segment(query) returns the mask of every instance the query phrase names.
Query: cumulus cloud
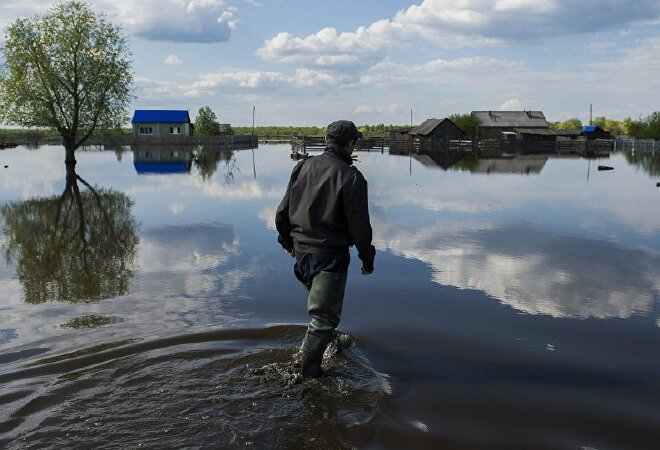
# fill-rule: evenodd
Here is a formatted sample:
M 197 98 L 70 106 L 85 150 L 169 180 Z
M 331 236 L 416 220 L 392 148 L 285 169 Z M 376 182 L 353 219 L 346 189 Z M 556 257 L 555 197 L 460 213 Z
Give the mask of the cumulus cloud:
M 136 35 L 149 40 L 177 42 L 212 43 L 226 41 L 230 38 L 231 32 L 236 26 L 238 21 L 235 8 L 229 6 L 222 0 L 142 0 L 123 7 L 119 6 L 115 14 L 128 29 Z
M 504 102 L 499 108 L 502 111 L 519 111 L 524 109 L 524 108 L 523 104 L 519 98 L 511 98 Z
M 444 48 L 491 45 L 508 41 L 543 38 L 553 36 L 595 31 L 660 17 L 660 3 L 655 0 L 641 0 L 632 4 L 610 0 L 605 8 L 601 0 L 425 0 L 399 12 L 393 17 L 380 20 L 352 31 L 341 32 L 329 26 L 307 36 L 297 36 L 286 32 L 280 33 L 265 42 L 257 53 L 267 61 L 288 62 L 322 65 L 339 65 L 383 57 L 389 48 L 411 41 L 423 40 Z
M 222 0 L 89 0 L 95 10 L 105 13 L 113 21 L 123 26 L 130 32 L 147 40 L 176 42 L 209 43 L 228 41 L 238 22 L 237 9 Z M 43 13 L 44 8 L 52 5 L 55 1 L 19 0 L 4 0 L 0 6 L 0 17 L 6 19 Z
M 259 91 L 264 92 L 287 89 L 310 89 L 349 84 L 353 78 L 328 71 L 300 68 L 290 74 L 272 71 L 249 70 L 221 71 L 203 74 L 191 80 L 173 81 L 163 81 L 142 77 L 136 77 L 136 93 L 140 99 L 196 98 L 207 95 L 213 95 L 218 93 L 247 92 Z
M 526 69 L 525 65 L 519 62 L 508 60 L 486 57 L 463 57 L 452 59 L 437 59 L 419 64 L 403 64 L 385 60 L 371 67 L 360 76 L 361 83 L 367 85 L 401 83 L 438 82 L 448 83 L 463 80 L 467 77 L 495 76 L 501 78 L 503 73 L 516 71 L 520 72 Z
M 394 103 L 382 106 L 368 105 L 359 105 L 353 110 L 353 114 L 357 115 L 368 114 L 395 114 L 400 113 L 403 109 L 399 104 Z
M 178 56 L 174 54 L 170 54 L 165 58 L 164 63 L 168 65 L 179 65 L 183 62 Z

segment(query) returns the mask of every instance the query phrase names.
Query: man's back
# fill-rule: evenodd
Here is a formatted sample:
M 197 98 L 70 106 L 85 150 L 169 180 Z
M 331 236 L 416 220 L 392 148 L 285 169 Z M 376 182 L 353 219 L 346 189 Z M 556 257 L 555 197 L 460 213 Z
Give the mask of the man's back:
M 346 214 L 358 207 L 368 208 L 367 204 L 359 205 L 346 204 L 345 200 L 353 201 L 357 197 L 362 196 L 366 197 L 366 182 L 360 173 L 340 157 L 331 152 L 325 153 L 302 162 L 296 177 L 290 187 L 289 196 L 288 214 L 291 225 L 291 233 L 297 251 L 314 252 L 344 250 L 358 238 L 351 235 L 348 221 L 355 221 L 355 217 Z

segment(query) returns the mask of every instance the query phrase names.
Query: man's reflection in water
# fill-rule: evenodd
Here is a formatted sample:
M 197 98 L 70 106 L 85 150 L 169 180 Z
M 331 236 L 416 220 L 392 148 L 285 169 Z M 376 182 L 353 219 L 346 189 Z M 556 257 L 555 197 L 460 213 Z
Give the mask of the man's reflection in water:
M 0 209 L 6 241 L 6 257 L 9 262 L 15 262 L 17 275 L 23 287 L 26 302 L 36 304 L 52 301 L 75 302 L 93 301 L 126 294 L 132 275 L 138 240 L 135 220 L 131 213 L 133 202 L 123 193 L 93 187 L 76 173 L 74 164 L 67 164 L 66 188 L 60 196 L 41 198 L 7 204 Z M 80 184 L 86 189 L 81 191 Z

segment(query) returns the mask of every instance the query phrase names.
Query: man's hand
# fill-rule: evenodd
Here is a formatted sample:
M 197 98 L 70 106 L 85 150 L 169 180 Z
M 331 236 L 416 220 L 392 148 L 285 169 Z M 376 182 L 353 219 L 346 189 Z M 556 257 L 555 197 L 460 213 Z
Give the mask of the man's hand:
M 295 257 L 294 249 L 292 240 L 291 239 L 287 239 L 283 237 L 280 235 L 278 235 L 278 241 L 280 244 L 284 249 L 290 256 Z
M 369 253 L 366 255 L 360 255 L 363 263 L 361 271 L 363 275 L 368 275 L 374 273 L 374 265 L 375 255 L 376 251 L 373 245 L 369 247 Z

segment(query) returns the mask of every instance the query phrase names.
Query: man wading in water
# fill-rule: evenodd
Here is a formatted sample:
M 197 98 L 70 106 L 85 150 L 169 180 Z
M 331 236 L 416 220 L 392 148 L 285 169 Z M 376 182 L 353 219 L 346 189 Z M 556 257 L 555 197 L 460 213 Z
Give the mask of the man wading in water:
M 304 377 L 318 377 L 322 375 L 321 364 L 324 352 L 334 335 L 340 319 L 350 259 L 349 246 L 356 245 L 362 264 L 362 274 L 371 274 L 374 269 L 375 249 L 372 244 L 372 231 L 369 218 L 367 184 L 362 174 L 353 166 L 351 155 L 357 140 L 361 135 L 352 121 L 337 121 L 327 126 L 326 139 L 327 148 L 323 154 L 300 162 L 294 168 L 284 197 L 276 212 L 276 225 L 279 235 L 278 240 L 285 250 L 296 258 L 294 272 L 299 281 L 305 285 L 309 292 L 307 305 L 310 321 L 301 349 L 302 355 L 302 369 Z

